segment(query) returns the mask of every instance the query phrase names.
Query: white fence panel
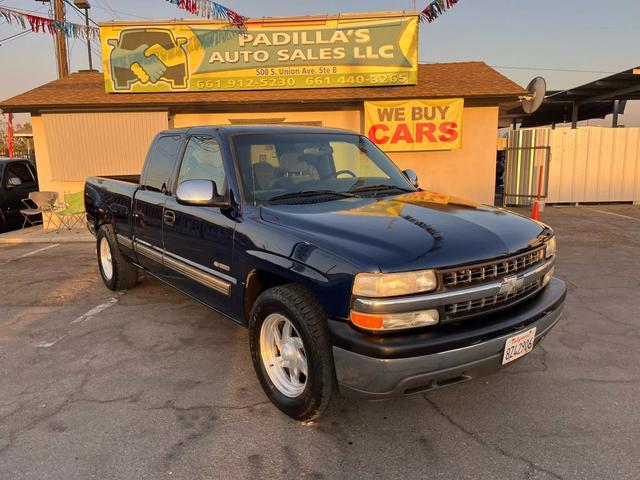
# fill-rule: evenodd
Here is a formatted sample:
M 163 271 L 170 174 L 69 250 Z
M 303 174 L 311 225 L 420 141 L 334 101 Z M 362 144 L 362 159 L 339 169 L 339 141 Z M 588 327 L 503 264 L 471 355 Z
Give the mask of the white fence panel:
M 564 128 L 525 129 L 509 132 L 508 147 L 517 148 L 540 146 L 549 146 L 551 150 L 547 199 L 548 203 L 614 202 L 629 201 L 640 203 L 640 128 L 631 128 L 580 127 L 576 129 Z

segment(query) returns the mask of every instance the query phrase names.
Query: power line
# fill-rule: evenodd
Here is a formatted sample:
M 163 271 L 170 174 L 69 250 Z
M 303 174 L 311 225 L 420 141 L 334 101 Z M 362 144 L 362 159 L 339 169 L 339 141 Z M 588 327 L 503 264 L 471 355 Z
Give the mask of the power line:
M 614 74 L 618 72 L 606 71 L 595 70 L 573 69 L 565 69 L 545 67 L 535 67 L 513 66 L 489 65 L 490 67 L 498 69 L 516 69 L 520 70 L 543 71 L 565 72 L 576 73 L 585 73 L 608 74 Z M 428 61 L 424 62 L 419 63 L 434 64 L 442 63 L 443 62 Z
M 32 31 L 27 29 L 20 32 L 4 38 L 0 40 L 0 46 L 10 42 L 28 34 L 33 33 Z
M 101 58 L 102 57 L 102 53 L 101 51 L 95 44 L 91 43 L 90 46 L 92 52 L 97 56 Z M 86 44 L 86 40 L 85 39 L 81 39 L 82 42 Z
M 64 0 L 64 2 L 71 6 L 76 12 L 80 17 L 83 20 L 85 20 L 85 13 L 80 10 L 76 5 L 68 0 Z M 90 17 L 88 17 L 89 21 L 93 23 L 94 25 L 98 26 L 98 24 Z
M 71 59 L 73 52 L 74 47 L 76 42 L 76 38 L 74 36 L 68 55 L 70 60 Z
M 32 31 L 28 29 L 26 29 L 20 32 L 9 36 L 2 39 L 0 39 L 0 42 L 3 42 L 27 33 L 29 33 Z
M 605 71 L 592 70 L 572 69 L 544 68 L 542 67 L 532 67 L 510 66 L 506 66 L 490 65 L 492 68 L 505 69 L 531 70 L 548 71 L 562 72 L 577 73 L 585 73 L 608 74 L 613 74 L 617 72 Z
M 117 19 L 119 19 L 119 18 L 116 11 L 113 9 L 108 0 L 103 0 L 105 5 L 106 6 L 108 11 Z
M 97 8 L 104 11 L 111 13 L 114 17 L 118 18 L 118 17 L 117 13 L 131 17 L 132 17 L 145 20 L 151 20 L 149 19 L 151 18 L 138 15 L 120 10 L 116 10 L 112 8 L 111 9 L 103 7 L 97 4 L 94 4 L 92 8 Z

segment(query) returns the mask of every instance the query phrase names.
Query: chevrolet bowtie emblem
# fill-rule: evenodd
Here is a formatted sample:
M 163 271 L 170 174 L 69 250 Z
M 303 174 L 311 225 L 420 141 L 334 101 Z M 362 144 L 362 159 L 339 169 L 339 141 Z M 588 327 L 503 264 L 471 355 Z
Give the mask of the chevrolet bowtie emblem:
M 516 275 L 512 275 L 504 278 L 500 287 L 499 294 L 505 294 L 509 295 L 518 289 L 522 287 L 525 279 Z

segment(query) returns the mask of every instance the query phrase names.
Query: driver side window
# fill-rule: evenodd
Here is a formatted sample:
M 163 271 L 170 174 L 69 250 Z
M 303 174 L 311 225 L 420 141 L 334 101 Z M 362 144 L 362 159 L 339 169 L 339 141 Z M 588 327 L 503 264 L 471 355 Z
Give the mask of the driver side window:
M 224 170 L 222 153 L 218 143 L 214 138 L 203 136 L 194 136 L 189 139 L 183 158 L 178 178 L 178 184 L 188 180 L 199 179 L 210 180 L 214 181 L 219 192 L 223 192 L 226 178 Z

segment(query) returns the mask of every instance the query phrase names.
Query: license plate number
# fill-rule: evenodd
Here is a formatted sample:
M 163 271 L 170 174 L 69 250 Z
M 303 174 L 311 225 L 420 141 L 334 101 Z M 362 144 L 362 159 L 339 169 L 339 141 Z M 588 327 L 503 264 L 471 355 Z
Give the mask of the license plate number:
M 505 343 L 505 347 L 502 362 L 503 365 L 515 360 L 527 354 L 533 349 L 536 329 L 535 327 L 533 328 L 507 339 Z

